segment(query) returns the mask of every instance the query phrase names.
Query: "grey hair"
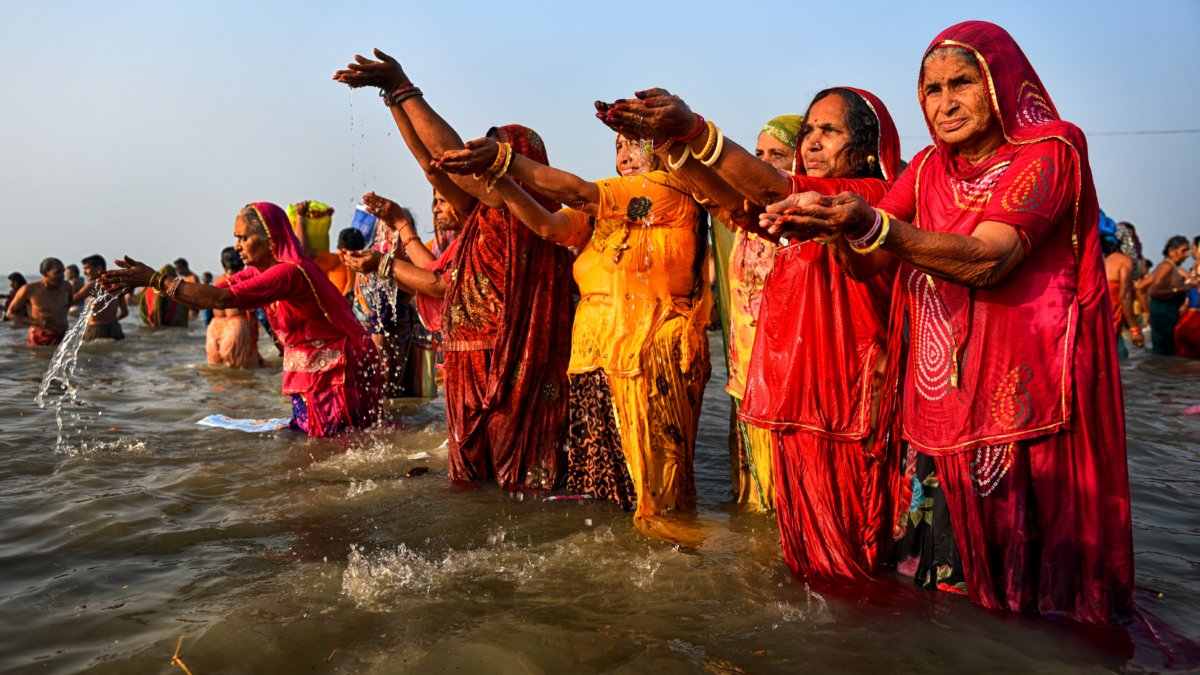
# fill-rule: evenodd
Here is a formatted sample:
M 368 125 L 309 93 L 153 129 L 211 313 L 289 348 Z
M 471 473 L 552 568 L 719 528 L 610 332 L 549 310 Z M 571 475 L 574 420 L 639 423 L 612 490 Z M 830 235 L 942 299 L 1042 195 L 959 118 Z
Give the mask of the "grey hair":
M 977 59 L 973 53 L 962 47 L 951 45 L 944 45 L 935 48 L 928 53 L 923 60 L 922 66 L 935 59 L 954 57 L 972 65 L 978 65 Z

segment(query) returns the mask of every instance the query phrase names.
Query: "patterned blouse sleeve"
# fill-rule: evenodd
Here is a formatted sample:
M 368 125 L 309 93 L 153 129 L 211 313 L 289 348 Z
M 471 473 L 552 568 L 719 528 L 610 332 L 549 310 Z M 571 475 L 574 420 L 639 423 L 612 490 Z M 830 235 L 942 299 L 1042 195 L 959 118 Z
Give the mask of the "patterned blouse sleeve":
M 276 301 L 294 298 L 308 289 L 304 275 L 296 265 L 281 261 L 265 271 L 246 279 L 233 279 L 229 289 L 234 297 L 234 306 L 240 309 L 252 309 L 266 306 Z
M 1001 222 L 1013 226 L 1017 232 L 1026 256 L 1073 211 L 1077 194 L 1078 164 L 1073 150 L 1065 142 L 1049 140 L 1023 147 L 998 182 L 985 208 L 981 221 Z

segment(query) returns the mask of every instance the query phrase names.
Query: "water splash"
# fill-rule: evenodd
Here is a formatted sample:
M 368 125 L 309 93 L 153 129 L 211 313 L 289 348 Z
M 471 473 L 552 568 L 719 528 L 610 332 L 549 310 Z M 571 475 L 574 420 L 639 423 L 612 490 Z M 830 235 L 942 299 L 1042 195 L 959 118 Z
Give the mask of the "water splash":
M 108 307 L 117 298 L 96 285 L 79 317 L 57 348 L 45 373 L 38 393 L 33 401 L 43 410 L 49 403 L 54 406 L 57 429 L 56 452 L 65 451 L 64 416 L 63 410 L 65 403 L 77 408 L 83 408 L 85 403 L 80 396 L 75 380 L 75 373 L 78 362 L 78 353 L 91 318 Z M 81 420 L 84 416 L 78 412 L 71 415 L 74 420 Z M 102 415 L 102 411 L 97 411 L 97 416 Z

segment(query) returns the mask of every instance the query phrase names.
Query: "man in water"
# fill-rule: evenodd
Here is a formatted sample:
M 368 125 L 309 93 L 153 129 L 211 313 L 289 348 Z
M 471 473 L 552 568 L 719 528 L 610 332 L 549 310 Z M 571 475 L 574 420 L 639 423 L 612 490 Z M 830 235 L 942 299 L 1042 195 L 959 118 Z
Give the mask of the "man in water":
M 97 339 L 106 339 L 121 340 L 125 337 L 119 321 L 129 314 L 124 296 L 118 296 L 116 300 L 91 316 L 84 336 L 85 342 Z M 94 286 L 106 269 L 106 260 L 97 254 L 82 259 L 83 270 L 88 282 L 74 295 L 73 302 L 78 303 L 86 301 Z
M 28 344 L 32 346 L 54 346 L 61 342 L 68 329 L 68 311 L 72 301 L 71 285 L 65 281 L 65 269 L 61 260 L 52 257 L 43 260 L 40 266 L 41 280 L 27 284 L 19 289 L 10 301 L 6 310 L 6 317 L 13 322 L 29 325 Z M 22 311 L 28 306 L 28 314 Z

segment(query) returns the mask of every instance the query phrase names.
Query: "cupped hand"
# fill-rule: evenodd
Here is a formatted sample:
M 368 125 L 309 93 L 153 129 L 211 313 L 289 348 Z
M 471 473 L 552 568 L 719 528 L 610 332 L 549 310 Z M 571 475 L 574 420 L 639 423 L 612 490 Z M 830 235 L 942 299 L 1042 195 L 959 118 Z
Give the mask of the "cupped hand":
M 635 99 L 622 99 L 609 104 L 597 101 L 597 117 L 611 128 L 629 138 L 646 138 L 658 141 L 685 136 L 695 127 L 698 118 L 681 98 L 661 87 L 635 92 Z
M 432 161 L 434 167 L 446 172 L 459 175 L 481 174 L 489 169 L 496 159 L 499 149 L 497 141 L 491 138 L 484 137 L 468 141 L 463 149 L 446 151 Z
M 382 257 L 381 253 L 374 249 L 365 249 L 358 251 L 345 250 L 339 251 L 339 255 L 344 265 L 348 268 L 355 272 L 367 274 L 376 272 L 379 268 Z
M 411 83 L 400 64 L 392 57 L 378 49 L 374 49 L 373 53 L 377 60 L 369 59 L 356 53 L 354 62 L 347 64 L 346 68 L 338 70 L 333 74 L 333 79 L 354 88 L 373 86 L 387 92 Z
M 1131 338 L 1134 345 L 1139 348 L 1144 348 L 1145 342 L 1144 335 L 1140 332 L 1135 333 L 1131 333 Z
M 112 293 L 121 292 L 141 286 L 148 286 L 155 271 L 148 266 L 127 256 L 122 259 L 118 259 L 114 261 L 117 268 L 106 271 L 99 277 L 98 282 L 105 291 Z
M 362 197 L 363 203 L 369 213 L 375 216 L 380 220 L 392 224 L 397 224 L 401 221 L 406 220 L 404 215 L 399 205 L 393 201 L 371 191 L 366 193 Z
M 874 218 L 874 211 L 867 202 L 857 195 L 847 192 L 832 197 L 813 192 L 792 194 L 779 202 L 769 205 L 760 219 L 760 226 L 771 234 L 782 238 L 804 240 L 819 236 L 850 232 L 856 233 L 869 227 Z

